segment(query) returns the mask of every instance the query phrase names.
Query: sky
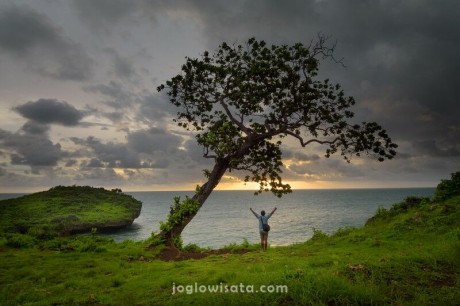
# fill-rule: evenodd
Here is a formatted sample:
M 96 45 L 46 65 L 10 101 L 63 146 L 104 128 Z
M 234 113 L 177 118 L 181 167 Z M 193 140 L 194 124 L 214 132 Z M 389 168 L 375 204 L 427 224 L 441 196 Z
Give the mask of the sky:
M 170 0 L 0 0 L 0 192 L 29 192 L 48 189 L 57 185 L 87 185 L 131 191 L 150 190 L 194 190 L 196 185 L 204 182 L 202 170 L 211 168 L 210 160 L 204 159 L 192 133 L 179 129 L 172 120 L 178 112 L 164 94 L 156 92 L 156 87 L 179 73 L 186 57 L 197 58 L 207 50 L 213 52 L 222 42 L 243 43 L 251 37 L 273 44 L 309 43 L 320 33 L 329 37 L 329 42 L 336 43 L 335 56 L 343 59 L 344 66 L 328 61 L 321 62 L 319 78 L 342 84 L 346 94 L 355 97 L 357 102 L 353 109 L 356 121 L 376 121 L 384 127 L 399 146 L 397 158 L 382 163 L 365 157 L 355 158 L 348 164 L 338 156 L 324 158 L 325 148 L 320 146 L 302 148 L 292 139 L 283 145 L 283 178 L 295 188 L 353 188 L 432 187 L 460 169 L 460 103 L 458 94 L 460 65 L 460 1 L 396 0 L 234 0 Z M 219 189 L 258 189 L 253 184 L 244 185 L 240 178 L 245 175 L 232 172 L 223 177 Z

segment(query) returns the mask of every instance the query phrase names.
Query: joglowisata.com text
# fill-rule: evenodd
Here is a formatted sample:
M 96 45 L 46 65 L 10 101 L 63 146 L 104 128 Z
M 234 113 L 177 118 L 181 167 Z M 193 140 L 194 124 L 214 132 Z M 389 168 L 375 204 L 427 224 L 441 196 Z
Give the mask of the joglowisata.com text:
M 200 284 L 195 282 L 194 284 L 189 284 L 185 285 L 173 283 L 172 288 L 172 295 L 179 294 L 188 294 L 221 293 L 242 293 L 240 294 L 249 293 L 288 293 L 288 285 L 264 285 L 242 284 L 244 283 L 230 285 L 222 283 L 210 285 Z

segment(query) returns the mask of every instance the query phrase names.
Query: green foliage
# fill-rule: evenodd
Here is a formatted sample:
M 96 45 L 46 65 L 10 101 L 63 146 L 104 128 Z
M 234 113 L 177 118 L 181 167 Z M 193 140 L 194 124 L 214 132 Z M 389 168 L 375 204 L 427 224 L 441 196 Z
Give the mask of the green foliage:
M 46 225 L 42 227 L 36 227 L 38 226 L 28 228 L 27 234 L 33 237 L 40 239 L 49 239 L 55 236 L 55 233 L 51 227 Z
M 439 183 L 435 192 L 435 201 L 441 201 L 446 200 L 454 196 L 459 195 L 460 195 L 460 170 L 459 172 L 453 173 L 451 175 L 451 179 L 449 180 L 443 180 Z
M 160 222 L 160 229 L 164 232 L 168 232 L 172 230 L 175 225 L 178 225 L 183 223 L 185 219 L 196 214 L 200 207 L 200 203 L 191 199 L 191 198 L 187 197 L 181 202 L 179 197 L 174 197 L 174 203 L 171 207 L 170 213 L 166 222 Z
M 182 68 L 182 72 L 158 87 L 159 91 L 165 90 L 172 104 L 180 108 L 175 122 L 182 128 L 195 131 L 198 144 L 202 146 L 206 157 L 215 159 L 216 164 L 224 165 L 229 171 L 240 170 L 248 172 L 245 181 L 254 181 L 260 185 L 259 192 L 270 191 L 279 196 L 291 191 L 290 185 L 282 183 L 282 153 L 280 147 L 286 137 L 290 136 L 298 140 L 303 147 L 313 143 L 324 145 L 326 158 L 338 152 L 349 162 L 352 156 L 364 153 L 380 161 L 394 158 L 396 145 L 381 126 L 374 122 L 357 124 L 350 121 L 354 114 L 350 109 L 355 103 L 354 99 L 345 95 L 339 84 L 332 84 L 328 79 L 322 80 L 317 79 L 321 59 L 334 59 L 333 55 L 334 47 L 327 46 L 327 39 L 319 34 L 318 40 L 307 47 L 300 43 L 292 45 L 269 45 L 265 42 L 251 38 L 243 45 L 230 45 L 223 42 L 214 53 L 204 52 L 201 58 L 187 58 Z M 211 172 L 204 172 L 207 177 Z
M 335 233 L 334 232 L 334 236 L 340 237 L 349 235 L 351 233 L 357 229 L 354 227 L 344 227 L 346 228 L 341 228 L 337 229 Z
M 414 208 L 419 207 L 430 202 L 429 198 L 423 198 L 411 196 L 406 198 L 403 202 L 396 204 L 395 204 L 391 207 L 390 212 L 391 213 L 395 215 L 401 212 L 406 212 L 410 209 Z
M 98 253 L 107 251 L 107 247 L 114 245 L 114 240 L 100 236 L 90 235 L 81 235 L 76 237 L 66 238 L 60 237 L 49 240 L 43 241 L 39 241 L 38 245 L 40 249 L 57 251 L 70 252 L 75 251 L 83 253 Z M 120 246 L 124 245 L 122 243 Z
M 35 246 L 36 240 L 32 237 L 28 235 L 13 233 L 11 234 L 7 234 L 6 237 L 6 245 L 15 248 L 29 248 Z
M 313 241 L 323 240 L 329 237 L 328 236 L 328 235 L 319 229 L 313 228 L 313 236 L 309 239 Z
M 158 233 L 152 232 L 150 236 L 146 241 L 145 239 L 145 244 L 148 246 L 158 246 L 164 244 L 164 238 L 160 235 Z
M 47 191 L 40 192 L 17 198 L 0 201 L 0 231 L 6 232 L 27 233 L 39 239 L 49 239 L 55 236 L 77 232 L 90 232 L 94 226 L 103 229 L 105 224 L 121 224 L 128 224 L 140 214 L 142 203 L 131 196 L 123 194 L 119 188 L 109 191 L 102 188 L 95 188 L 87 186 L 56 186 Z
M 182 251 L 185 252 L 193 252 L 195 253 L 207 251 L 211 250 L 207 248 L 203 248 L 195 244 L 188 244 L 182 248 Z
M 386 209 L 382 207 L 379 207 L 375 215 L 368 220 L 365 224 L 369 224 L 377 220 L 385 220 L 389 218 L 393 217 L 399 214 L 404 213 L 414 208 L 418 208 L 427 205 L 431 203 L 430 199 L 425 197 L 421 197 L 409 196 L 402 202 L 394 204 L 390 209 Z
M 181 236 L 179 235 L 173 237 L 172 241 L 175 247 L 180 250 L 183 248 L 183 240 Z
M 229 250 L 233 252 L 243 251 L 250 250 L 258 250 L 260 249 L 260 245 L 259 243 L 251 244 L 245 237 L 242 242 L 240 244 L 236 243 L 231 243 L 227 245 L 224 246 L 223 249 Z
M 107 251 L 107 250 L 104 246 L 107 242 L 106 238 L 94 236 L 82 236 L 74 240 L 74 247 L 77 251 L 82 252 L 91 252 L 98 253 Z

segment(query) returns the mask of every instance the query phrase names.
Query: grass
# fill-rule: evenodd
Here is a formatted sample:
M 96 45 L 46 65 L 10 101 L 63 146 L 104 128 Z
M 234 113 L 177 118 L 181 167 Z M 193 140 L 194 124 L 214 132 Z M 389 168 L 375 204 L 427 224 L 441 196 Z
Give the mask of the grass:
M 257 305 L 261 304 L 284 305 L 457 305 L 460 300 L 460 197 L 456 196 L 444 201 L 434 202 L 427 199 L 410 198 L 388 210 L 382 209 L 362 228 L 344 228 L 329 236 L 316 229 L 314 235 L 308 242 L 284 247 L 271 248 L 266 252 L 260 252 L 258 246 L 244 242 L 240 245 L 234 244 L 227 246 L 229 253 L 193 260 L 164 262 L 156 258 L 160 249 L 152 250 L 147 249 L 148 242 L 137 242 L 127 241 L 120 243 L 96 236 L 73 237 L 34 241 L 28 244 L 14 246 L 7 238 L 0 238 L 0 305 L 221 305 Z M 260 286 L 287 286 L 288 293 L 232 293 L 240 284 L 253 286 L 254 291 L 261 290 Z M 198 290 L 200 286 L 217 285 L 218 290 L 229 292 L 187 294 L 195 289 L 195 283 Z M 240 249 L 250 250 L 245 253 L 232 252 Z M 199 249 L 196 245 L 189 249 Z M 173 296 L 173 286 L 177 291 Z
M 18 198 L 0 201 L 0 232 L 27 233 L 39 238 L 47 238 L 61 234 L 71 233 L 75 231 L 90 231 L 92 227 L 101 227 L 120 224 L 130 224 L 140 213 L 142 203 L 129 196 L 122 193 L 118 190 L 110 191 L 98 188 L 74 186 L 68 187 L 58 186 L 47 191 L 36 193 Z

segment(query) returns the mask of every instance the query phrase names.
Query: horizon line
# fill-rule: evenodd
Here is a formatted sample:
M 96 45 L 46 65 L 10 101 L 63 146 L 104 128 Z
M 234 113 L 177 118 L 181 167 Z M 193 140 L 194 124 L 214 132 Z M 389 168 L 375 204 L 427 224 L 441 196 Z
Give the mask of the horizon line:
M 415 189 L 432 188 L 436 188 L 436 186 L 406 186 L 402 187 L 344 187 L 322 188 L 293 188 L 292 191 L 319 190 L 346 190 L 383 189 Z M 122 190 L 123 193 L 151 192 L 196 192 L 192 189 L 179 189 L 157 190 L 137 190 L 117 188 Z M 42 189 L 34 191 L 0 191 L 0 194 L 28 194 L 40 192 L 48 190 L 56 186 L 54 186 L 47 189 Z M 242 191 L 254 193 L 258 190 L 242 189 L 216 189 L 212 192 L 227 191 Z M 89 186 L 94 188 L 103 188 L 107 190 L 115 189 L 116 188 L 111 188 L 96 186 Z M 70 187 L 74 185 L 63 185 L 61 186 Z M 270 193 L 270 191 L 263 191 L 262 194 L 266 193 Z M 80 185 L 83 186 L 88 186 L 90 185 Z M 80 186 L 79 184 L 75 186 Z

